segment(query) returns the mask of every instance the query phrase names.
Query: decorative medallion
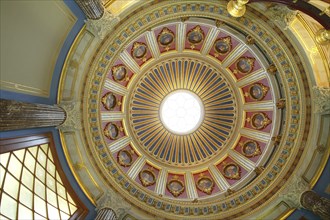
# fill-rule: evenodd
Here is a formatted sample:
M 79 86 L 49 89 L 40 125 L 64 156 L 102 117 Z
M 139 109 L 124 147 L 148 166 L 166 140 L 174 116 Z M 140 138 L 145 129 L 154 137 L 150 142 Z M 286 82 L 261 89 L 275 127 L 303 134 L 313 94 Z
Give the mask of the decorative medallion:
M 160 46 L 164 47 L 167 52 L 170 48 L 170 47 L 174 40 L 174 33 L 169 29 L 165 27 L 165 29 L 164 27 L 159 35 L 158 34 L 157 40 Z
M 257 113 L 253 114 L 251 118 L 247 118 L 247 122 L 250 122 L 251 126 L 256 129 L 259 130 L 263 129 L 264 128 L 271 123 L 271 121 L 265 113 L 259 112 L 261 113 Z
M 131 54 L 135 59 L 140 60 L 146 61 L 147 49 L 148 51 L 146 44 L 141 42 L 134 42 L 133 46 L 131 50 Z
M 132 165 L 133 159 L 132 154 L 134 154 L 134 151 L 129 151 L 125 149 L 121 150 L 117 153 L 117 160 L 120 165 L 124 167 L 128 167 Z
M 198 24 L 197 26 L 192 29 L 187 33 L 187 37 L 188 41 L 191 45 L 191 49 L 195 48 L 195 45 L 197 45 L 201 43 L 204 39 L 205 34 L 204 33 L 204 32 Z
M 178 176 L 174 176 L 167 184 L 167 188 L 174 197 L 177 197 L 183 193 L 185 189 L 184 183 L 180 180 L 179 181 Z
M 125 80 L 127 81 L 128 79 L 127 74 L 127 70 L 125 66 L 121 64 L 119 65 L 113 66 L 111 70 L 112 70 L 112 75 L 115 81 L 120 82 L 124 81 Z
M 121 105 L 121 104 L 119 101 L 117 104 L 117 99 L 115 95 L 111 92 L 106 93 L 104 96 L 103 96 L 101 100 L 103 107 L 107 110 L 111 110 L 117 106 L 115 105 Z
M 243 143 L 240 143 L 241 149 L 242 154 L 247 157 L 253 157 L 261 154 L 260 146 L 259 145 L 256 141 L 250 140 L 247 141 Z
M 237 73 L 244 75 L 249 73 L 253 70 L 254 66 L 255 58 L 245 57 L 240 57 L 236 62 L 235 67 L 234 74 L 239 74 Z
M 118 138 L 119 134 L 122 129 L 123 128 L 117 128 L 119 127 L 115 124 L 111 122 L 110 122 L 108 123 L 107 123 L 104 129 L 104 132 L 105 136 L 111 140 L 114 140 Z
M 214 49 L 216 54 L 216 57 L 220 55 L 224 55 L 228 54 L 231 50 L 232 48 L 231 37 L 227 36 L 229 37 L 219 38 L 219 39 L 215 41 L 214 45 Z
M 263 85 L 264 84 L 259 83 L 255 83 L 249 87 L 248 93 L 245 93 L 245 96 L 249 96 L 252 99 L 258 101 L 262 100 L 266 95 L 269 89 L 268 87 Z
M 240 168 L 236 163 L 232 162 L 228 163 L 224 163 L 223 172 L 224 176 L 229 179 L 234 179 L 236 180 L 241 178 L 241 173 Z
M 142 170 L 139 174 L 139 178 L 143 186 L 148 187 L 146 186 L 150 186 L 154 184 L 155 184 L 156 180 L 156 177 L 153 171 L 152 172 L 152 168 L 150 168 Z
M 202 174 L 201 174 L 196 183 L 197 188 L 201 191 L 209 195 L 212 193 L 214 187 L 214 183 L 212 179 L 210 177 L 206 176 L 205 176 Z

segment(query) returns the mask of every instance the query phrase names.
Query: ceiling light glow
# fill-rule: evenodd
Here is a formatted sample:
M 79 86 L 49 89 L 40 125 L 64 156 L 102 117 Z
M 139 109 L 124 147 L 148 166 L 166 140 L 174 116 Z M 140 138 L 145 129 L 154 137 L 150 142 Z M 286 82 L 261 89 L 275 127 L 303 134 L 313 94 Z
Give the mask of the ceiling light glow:
M 163 124 L 167 129 L 173 133 L 182 135 L 191 133 L 197 129 L 200 125 L 204 118 L 204 108 L 202 103 L 199 97 L 195 94 L 187 90 L 178 90 L 173 92 L 166 96 L 161 105 L 160 110 L 160 117 Z

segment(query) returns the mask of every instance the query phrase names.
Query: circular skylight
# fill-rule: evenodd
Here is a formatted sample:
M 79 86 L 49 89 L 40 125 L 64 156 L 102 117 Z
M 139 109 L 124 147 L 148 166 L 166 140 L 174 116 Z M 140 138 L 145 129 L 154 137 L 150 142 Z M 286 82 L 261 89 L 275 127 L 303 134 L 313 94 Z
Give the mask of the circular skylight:
M 178 90 L 173 92 L 166 96 L 161 104 L 160 111 L 160 117 L 163 124 L 167 129 L 173 133 L 178 134 L 188 134 L 196 130 L 199 126 L 203 120 L 204 116 L 204 108 L 202 103 L 198 96 L 193 93 L 186 90 Z

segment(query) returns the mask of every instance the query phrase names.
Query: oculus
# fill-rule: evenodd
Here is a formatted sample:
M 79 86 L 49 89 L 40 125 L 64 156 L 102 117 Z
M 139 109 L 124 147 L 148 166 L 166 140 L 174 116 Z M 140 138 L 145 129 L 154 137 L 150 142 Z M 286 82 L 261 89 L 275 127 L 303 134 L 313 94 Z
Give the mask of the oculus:
M 139 42 L 135 42 L 133 45 L 132 49 L 131 50 L 131 54 L 134 58 L 139 60 L 141 59 L 145 61 L 145 59 L 147 52 L 147 47 L 145 43 Z
M 214 183 L 212 179 L 210 177 L 206 176 L 205 176 L 202 174 L 198 179 L 196 183 L 197 188 L 201 191 L 209 195 L 212 193 L 214 187 Z
M 249 73 L 253 70 L 254 66 L 255 58 L 245 57 L 240 57 L 236 62 L 235 67 L 234 74 L 242 74 L 244 75 Z
M 187 33 L 187 37 L 188 41 L 191 45 L 191 49 L 193 49 L 195 46 L 196 45 L 200 44 L 204 39 L 205 34 L 204 33 L 200 26 L 198 25 L 192 29 Z
M 232 163 L 225 163 L 223 167 L 223 173 L 226 178 L 231 179 L 236 179 L 236 180 L 241 178 L 240 172 L 241 174 L 240 168 L 236 163 L 230 162 Z
M 173 179 L 170 180 L 167 184 L 167 188 L 171 194 L 175 197 L 177 197 L 183 193 L 185 189 L 184 183 L 180 180 L 179 180 L 177 176 L 174 176 Z
M 118 138 L 120 130 L 116 124 L 110 122 L 108 123 L 107 123 L 104 129 L 104 133 L 107 138 L 111 140 L 114 140 Z
M 247 157 L 253 157 L 261 154 L 260 146 L 259 145 L 256 141 L 250 140 L 247 141 L 243 143 L 240 143 L 241 147 L 242 154 Z
M 118 65 L 113 67 L 112 68 L 112 75 L 115 81 L 120 82 L 124 81 L 125 80 L 127 81 L 128 80 L 127 75 L 127 70 L 125 66 L 123 65 Z
M 266 95 L 269 89 L 268 87 L 263 85 L 264 84 L 258 83 L 256 83 L 252 85 L 249 87 L 248 93 L 248 96 L 252 99 L 258 101 L 262 100 Z
M 262 129 L 269 125 L 271 122 L 271 121 L 265 113 L 259 112 L 261 113 L 257 113 L 253 114 L 251 118 L 247 118 L 247 121 L 250 122 L 251 127 L 258 130 Z
M 145 169 L 140 172 L 139 174 L 139 178 L 143 186 L 148 187 L 146 186 L 150 186 L 154 184 L 155 184 L 156 180 L 156 177 L 153 171 L 152 172 L 152 168 L 148 168 L 150 169 Z
M 214 45 L 214 49 L 216 53 L 217 57 L 220 53 L 220 55 L 224 55 L 228 54 L 231 50 L 232 48 L 231 37 L 227 36 L 229 37 L 219 38 L 219 39 L 215 41 Z
M 170 49 L 170 45 L 173 43 L 174 39 L 174 33 L 169 29 L 165 27 L 166 28 L 163 28 L 160 34 L 159 34 L 157 39 L 158 43 L 168 51 Z
M 132 154 L 134 153 L 127 150 L 123 149 L 124 150 L 120 150 L 117 155 L 117 160 L 120 165 L 124 167 L 128 167 L 131 166 L 131 165 L 133 161 L 133 159 Z
M 204 118 L 204 108 L 202 103 L 198 96 L 191 92 L 187 90 L 177 90 L 171 93 L 165 97 L 161 104 L 160 109 L 160 117 L 163 124 L 168 130 L 175 134 L 183 135 L 191 133 L 197 129 L 202 122 Z
M 107 110 L 112 110 L 117 104 L 117 99 L 115 95 L 111 92 L 106 93 L 104 96 L 103 96 L 101 100 L 103 107 Z M 118 104 L 120 104 L 119 101 Z

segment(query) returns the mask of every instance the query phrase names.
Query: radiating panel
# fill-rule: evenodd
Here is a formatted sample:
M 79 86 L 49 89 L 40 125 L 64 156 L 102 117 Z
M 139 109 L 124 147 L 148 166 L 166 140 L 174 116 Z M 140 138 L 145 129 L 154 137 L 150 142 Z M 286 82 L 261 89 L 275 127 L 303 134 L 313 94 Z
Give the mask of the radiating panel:
M 141 142 L 146 152 L 153 156 L 162 160 L 170 164 L 179 164 L 183 167 L 209 158 L 222 148 L 227 141 L 235 125 L 235 118 L 237 114 L 236 103 L 232 88 L 225 78 L 215 69 L 204 63 L 199 60 L 187 59 L 182 58 L 180 59 L 174 59 L 151 68 L 140 80 L 136 86 L 130 104 L 131 113 L 130 119 L 134 133 Z M 160 118 L 159 112 L 162 101 L 168 95 L 177 90 L 189 91 L 197 95 L 201 100 L 205 114 L 202 123 L 198 129 L 191 133 L 186 135 L 179 135 L 165 128 Z

